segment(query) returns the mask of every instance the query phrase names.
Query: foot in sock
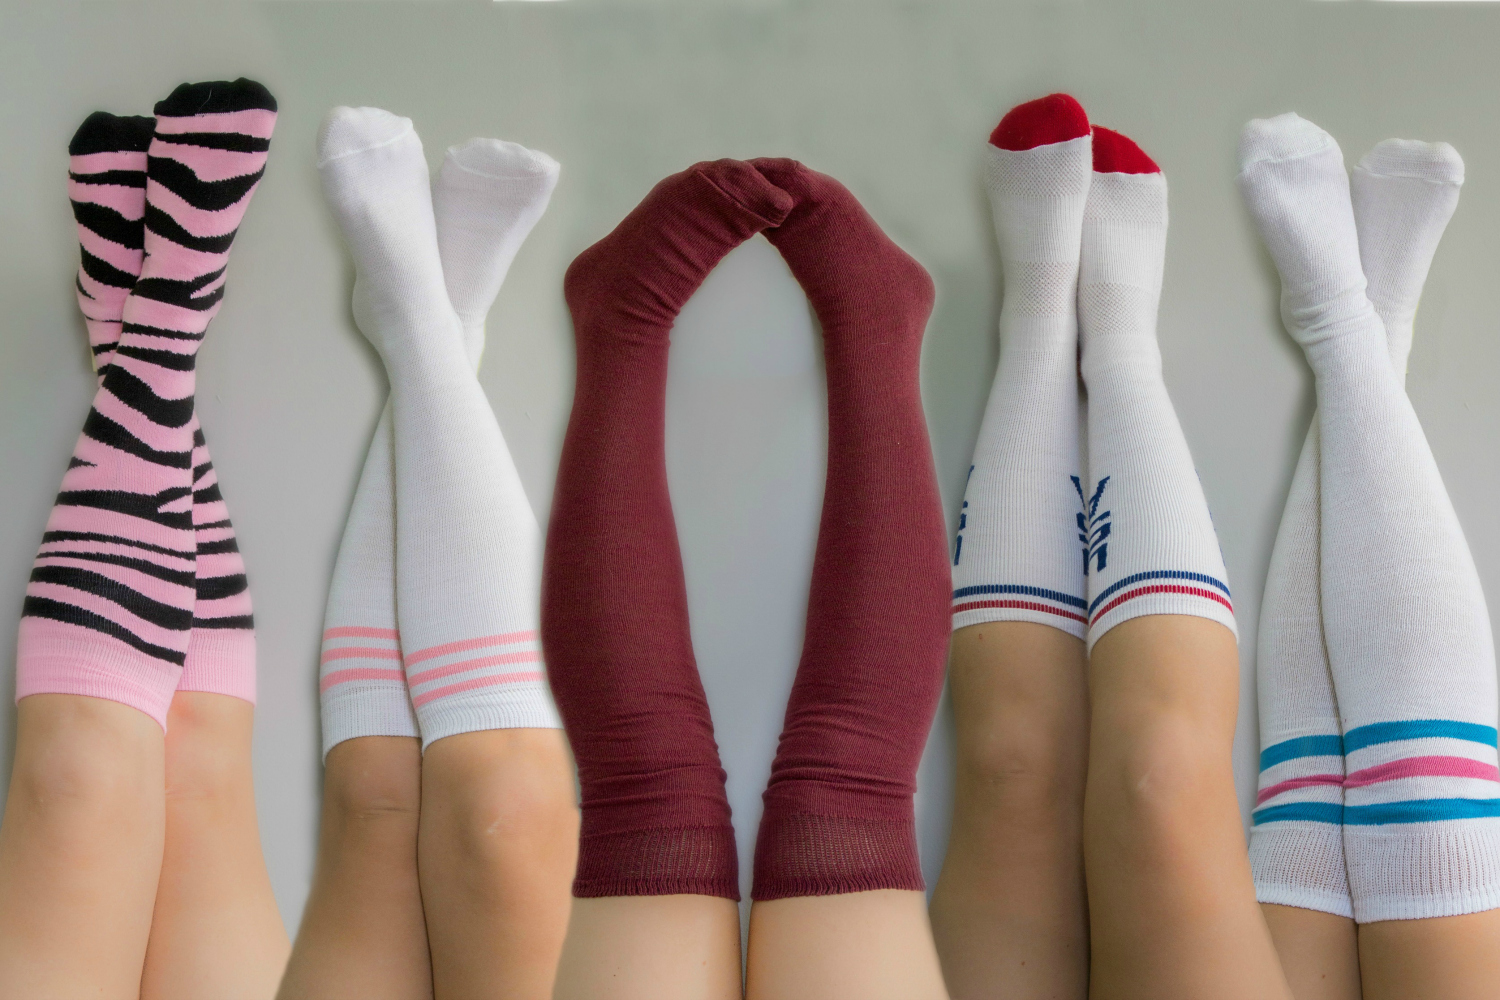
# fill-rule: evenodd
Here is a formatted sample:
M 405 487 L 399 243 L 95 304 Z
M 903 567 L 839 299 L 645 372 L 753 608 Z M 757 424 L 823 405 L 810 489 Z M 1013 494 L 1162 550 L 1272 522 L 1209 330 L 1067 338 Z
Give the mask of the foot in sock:
M 146 207 L 147 151 L 156 127 L 154 117 L 119 118 L 99 111 L 86 120 L 70 145 L 70 198 L 79 233 L 82 261 L 76 285 L 80 307 L 85 316 L 95 365 L 102 383 L 120 338 L 125 298 L 141 273 Z M 192 518 L 196 542 L 194 623 L 178 690 L 224 694 L 255 701 L 255 642 L 251 604 L 244 564 L 196 411 L 191 417 L 193 486 Z
M 1082 638 L 1087 624 L 1083 564 L 1079 554 L 1079 498 L 1073 482 L 1079 479 L 1077 341 L 1077 282 L 1084 211 L 1092 169 L 1092 141 L 1086 113 L 1070 96 L 1059 94 L 1018 106 L 1004 117 L 989 140 L 986 175 L 1004 278 L 1004 297 L 1000 319 L 1001 357 L 974 452 L 953 557 L 952 628 L 994 621 L 1027 621 L 1050 625 Z
M 1113 626 L 1142 615 L 1173 614 L 1205 617 L 1236 631 L 1230 594 L 1214 528 L 1192 459 L 1164 383 L 1156 327 L 1167 231 L 1167 188 L 1159 168 L 1135 143 L 1114 131 L 1093 129 L 1093 172 L 1084 216 L 1078 298 L 1082 373 L 1088 394 L 1088 478 L 1077 485 L 1083 504 L 1089 650 Z
M 1260 787 L 1251 835 L 1250 855 L 1259 901 L 1354 916 L 1343 845 L 1344 766 L 1342 729 L 1323 632 L 1319 591 L 1320 451 L 1315 417 L 1297 465 L 1273 551 L 1261 608 L 1257 657 L 1261 758 Z M 1462 178 L 1462 161 L 1449 145 L 1389 139 L 1377 145 L 1354 169 L 1351 193 L 1367 293 L 1383 325 L 1394 371 L 1404 374 L 1416 306 L 1436 248 L 1455 207 Z
M 136 707 L 165 725 L 166 712 L 191 647 L 197 591 L 193 496 L 193 368 L 197 347 L 222 298 L 224 270 L 230 245 L 263 170 L 276 104 L 261 85 L 241 79 L 232 83 L 184 85 L 156 107 L 156 122 L 146 162 L 142 272 L 120 305 L 121 330 L 49 522 L 28 589 L 19 640 L 17 699 L 36 693 L 72 693 L 108 698 Z M 89 312 L 108 297 L 81 281 Z M 90 338 L 112 326 L 111 317 L 99 315 Z M 119 191 L 118 216 L 129 222 L 125 191 Z M 126 162 L 124 182 L 140 177 Z
M 464 326 L 447 295 L 425 157 L 409 121 L 376 109 L 335 108 L 326 119 L 318 144 L 325 194 L 355 259 L 354 318 L 384 359 L 391 385 L 390 418 L 396 525 L 396 591 L 402 660 L 424 747 L 450 734 L 497 728 L 557 728 L 558 721 L 548 693 L 537 635 L 540 539 L 524 490 L 465 347 Z
M 924 887 L 916 852 L 913 806 L 916 773 L 943 683 L 948 642 L 950 579 L 940 501 L 917 380 L 922 339 L 933 302 L 934 287 L 925 270 L 884 234 L 849 191 L 836 181 L 788 160 L 755 160 L 755 167 L 796 201 L 783 223 L 767 232 L 809 298 L 822 329 L 829 402 L 828 471 L 810 589 L 804 645 L 766 792 L 755 855 L 754 900 L 887 889 L 920 891 Z
M 326 613 L 320 684 L 324 757 L 340 741 L 361 736 L 420 736 L 418 721 L 401 663 L 396 607 L 396 523 L 391 414 L 388 406 L 377 424 L 341 542 Z M 432 193 L 437 241 L 448 297 L 462 324 L 465 349 L 475 367 L 483 348 L 485 318 L 515 254 L 546 206 L 559 171 L 556 163 L 543 154 L 493 139 L 473 139 L 448 151 Z
M 668 335 L 679 310 L 723 256 L 747 239 L 786 217 L 792 199 L 748 164 L 721 159 L 663 179 L 609 235 L 580 254 L 568 269 L 563 287 L 574 322 L 578 364 L 574 401 L 559 468 L 546 549 L 542 630 L 552 664 L 551 680 L 577 763 L 582 795 L 582 827 L 575 897 L 693 894 L 739 899 L 736 847 L 712 723 L 691 647 L 684 579 L 666 478 L 664 432 Z
M 1475 566 L 1418 420 L 1399 382 L 1382 321 L 1367 295 L 1359 238 L 1341 153 L 1331 136 L 1292 114 L 1248 124 L 1241 140 L 1241 189 L 1281 276 L 1283 317 L 1313 368 L 1319 403 L 1320 491 L 1320 591 L 1324 632 L 1343 730 L 1345 769 L 1344 845 L 1355 919 L 1361 922 L 1453 915 L 1500 907 L 1500 772 L 1496 766 L 1496 683 L 1492 636 Z

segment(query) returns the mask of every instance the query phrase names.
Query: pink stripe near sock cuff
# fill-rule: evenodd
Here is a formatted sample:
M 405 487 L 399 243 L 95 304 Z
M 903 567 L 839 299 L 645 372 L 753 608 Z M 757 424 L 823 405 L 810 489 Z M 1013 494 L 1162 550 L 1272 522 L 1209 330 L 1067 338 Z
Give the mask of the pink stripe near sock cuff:
M 453 653 L 471 650 L 490 646 L 505 645 L 534 640 L 538 637 L 536 631 L 531 630 L 496 635 L 452 642 L 416 651 L 407 656 L 405 660 L 408 667 L 414 664 Z
M 413 698 L 413 706 L 420 707 L 434 700 L 450 695 L 480 688 L 510 683 L 540 681 L 545 676 L 540 672 L 533 671 L 485 676 L 455 683 L 423 693 Z
M 180 116 L 158 115 L 156 119 L 155 131 L 160 134 L 172 134 L 222 132 L 239 132 L 259 138 L 269 139 L 274 129 L 277 112 L 263 109 L 247 109 L 238 111 Z
M 1083 623 L 1088 622 L 1085 617 L 1073 612 L 1042 604 L 1015 600 L 986 601 L 970 602 L 954 606 L 952 610 L 953 614 L 973 610 L 993 608 L 1004 608 L 1028 610 L 1051 613 Z
M 533 651 L 516 652 L 501 654 L 461 661 L 443 666 L 426 669 L 409 675 L 408 680 L 410 684 L 421 684 L 456 674 L 491 666 L 516 663 L 535 663 L 541 661 L 540 653 Z
M 322 636 L 324 641 L 340 638 L 373 638 L 399 640 L 399 634 L 397 630 L 371 627 L 351 626 L 341 626 L 326 629 Z
M 1420 777 L 1450 777 L 1500 781 L 1500 769 L 1495 765 L 1463 757 L 1449 756 L 1427 756 L 1398 760 L 1352 772 L 1343 783 L 1345 787 L 1355 788 L 1403 778 Z
M 341 647 L 323 651 L 319 664 L 342 659 L 379 659 L 400 660 L 401 656 L 398 650 L 373 647 Z
M 1219 593 L 1199 588 L 1173 584 L 1161 584 L 1141 587 L 1123 594 L 1109 602 L 1093 616 L 1093 621 L 1097 621 L 1114 608 L 1134 598 L 1162 593 L 1206 598 L 1218 602 L 1233 612 L 1232 603 Z
M 398 668 L 383 669 L 379 668 L 348 668 L 330 672 L 320 680 L 320 693 L 326 692 L 332 687 L 353 681 L 364 680 L 405 680 L 403 671 Z
M 1259 791 L 1256 802 L 1257 806 L 1285 792 L 1296 790 L 1301 788 L 1319 786 L 1342 786 L 1345 780 L 1343 775 L 1337 774 L 1320 774 L 1289 779 L 1267 787 Z

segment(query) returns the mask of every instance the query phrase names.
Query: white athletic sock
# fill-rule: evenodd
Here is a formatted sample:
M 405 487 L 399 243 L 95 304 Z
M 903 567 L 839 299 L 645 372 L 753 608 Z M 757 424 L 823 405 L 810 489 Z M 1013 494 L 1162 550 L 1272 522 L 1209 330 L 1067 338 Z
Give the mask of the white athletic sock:
M 390 405 L 386 406 L 375 429 L 341 543 L 326 610 L 320 683 L 324 756 L 341 740 L 367 735 L 420 736 L 401 661 L 396 616 L 395 540 L 396 532 Z M 485 318 L 518 249 L 544 211 L 559 172 L 554 160 L 518 145 L 491 139 L 473 139 L 449 149 L 432 189 L 438 243 L 448 296 L 463 324 L 466 353 L 476 368 L 483 349 Z
M 999 324 L 1001 357 L 984 416 L 966 488 L 953 560 L 953 628 L 995 621 L 1028 621 L 1051 625 L 1082 639 L 1086 622 L 1077 492 L 1080 475 L 1078 440 L 1077 287 L 1083 216 L 1092 168 L 1091 141 L 1086 113 L 1073 98 L 1059 94 L 1021 105 L 1006 115 L 991 137 L 987 153 L 987 180 L 1004 278 L 1004 297 Z
M 339 108 L 330 113 L 320 137 L 320 166 L 326 194 L 356 261 L 355 317 L 380 352 L 390 376 L 396 519 L 396 589 L 401 653 L 424 747 L 445 736 L 481 729 L 560 726 L 547 689 L 536 633 L 541 546 L 537 527 L 497 423 L 473 371 L 469 350 L 477 355 L 483 336 L 465 336 L 465 324 L 449 301 L 422 145 L 408 122 L 380 110 Z M 486 176 L 511 190 L 545 194 L 555 178 L 554 163 L 502 143 L 484 154 L 471 144 L 454 156 L 465 185 L 445 207 L 445 220 L 465 212 L 464 202 L 483 189 L 487 166 L 499 152 L 505 165 Z M 464 288 L 497 288 L 518 241 L 455 277 Z
M 1088 392 L 1088 476 L 1083 492 L 1088 535 L 1088 648 L 1115 625 L 1138 616 L 1156 614 L 1195 615 L 1217 621 L 1235 632 L 1235 621 L 1218 541 L 1192 459 L 1164 384 L 1156 328 L 1167 232 L 1167 187 L 1160 170 L 1132 141 L 1107 129 L 1094 128 L 1094 167 L 1084 222 L 1079 292 L 1079 314 L 1083 377 Z
M 1259 790 L 1250 841 L 1250 857 L 1259 901 L 1354 916 L 1343 846 L 1344 765 L 1342 727 L 1323 635 L 1319 589 L 1319 452 L 1316 416 L 1297 464 L 1273 550 L 1261 608 L 1257 656 L 1257 684 L 1261 746 Z M 1394 370 L 1404 372 L 1416 306 L 1438 242 L 1454 210 L 1462 180 L 1462 162 L 1449 145 L 1390 140 L 1378 144 L 1353 171 L 1353 206 L 1368 294 L 1384 325 Z
M 1345 759 L 1344 845 L 1355 919 L 1361 922 L 1452 915 L 1500 907 L 1500 779 L 1496 751 L 1497 694 L 1493 643 L 1477 572 L 1418 420 L 1393 368 L 1383 324 L 1366 294 L 1360 244 L 1341 154 L 1331 136 L 1293 114 L 1247 124 L 1241 143 L 1241 188 L 1281 276 L 1283 318 L 1309 358 L 1318 391 L 1321 460 L 1320 585 L 1325 638 L 1343 724 Z

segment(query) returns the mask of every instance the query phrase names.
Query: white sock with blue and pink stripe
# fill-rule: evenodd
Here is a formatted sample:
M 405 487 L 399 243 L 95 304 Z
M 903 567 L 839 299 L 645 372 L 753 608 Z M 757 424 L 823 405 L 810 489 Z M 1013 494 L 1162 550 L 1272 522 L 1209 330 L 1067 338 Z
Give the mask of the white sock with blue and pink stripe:
M 1250 840 L 1250 857 L 1259 901 L 1354 916 L 1343 845 L 1344 751 L 1338 705 L 1323 633 L 1319 589 L 1320 453 L 1316 417 L 1297 464 L 1272 555 L 1261 608 L 1257 648 L 1257 688 L 1261 744 L 1259 789 Z M 1368 295 L 1384 326 L 1394 371 L 1404 376 L 1418 300 L 1440 238 L 1456 206 L 1463 175 L 1463 163 L 1451 146 L 1389 139 L 1377 145 L 1354 169 L 1351 195 Z M 1366 777 L 1356 772 L 1355 785 Z
M 325 753 L 341 740 L 368 735 L 421 736 L 424 748 L 444 736 L 486 729 L 559 726 L 547 688 L 536 636 L 540 551 L 536 523 L 488 402 L 473 373 L 484 344 L 484 318 L 520 245 L 544 210 L 557 176 L 557 165 L 546 156 L 497 140 L 473 140 L 450 151 L 430 198 L 421 146 L 408 121 L 375 109 L 336 109 L 325 125 L 320 150 L 325 189 L 357 260 L 356 318 L 385 358 L 393 394 L 372 442 L 340 551 L 326 617 L 322 678 Z
M 974 452 L 953 555 L 953 629 L 994 621 L 1028 621 L 1054 626 L 1082 639 L 1085 629 L 1084 575 L 1078 535 L 1079 417 L 1077 289 L 1081 235 L 1092 166 L 1090 127 L 1084 109 L 1070 96 L 1057 94 L 1021 105 L 1006 114 L 990 138 L 986 175 L 1005 284 L 999 327 L 1001 357 Z
M 1167 227 L 1167 187 L 1159 168 L 1129 138 L 1096 126 L 1093 136 L 1094 169 L 1084 219 L 1079 290 L 1081 368 L 1088 395 L 1088 478 L 1081 486 L 1085 520 L 1089 650 L 1113 626 L 1142 615 L 1173 614 L 1206 617 L 1236 630 L 1223 561 L 1204 495 L 1164 382 L 1156 332 L 1157 310 L 1162 281 Z
M 1341 152 L 1328 133 L 1293 115 L 1248 124 L 1241 140 L 1241 188 L 1282 279 L 1282 314 L 1313 368 L 1318 398 L 1321 459 L 1320 588 L 1324 633 L 1342 722 L 1345 763 L 1343 839 L 1355 920 L 1360 922 L 1450 916 L 1500 907 L 1500 776 L 1496 752 L 1497 692 L 1493 640 L 1476 568 L 1428 444 L 1392 361 L 1384 324 L 1367 294 L 1359 239 Z

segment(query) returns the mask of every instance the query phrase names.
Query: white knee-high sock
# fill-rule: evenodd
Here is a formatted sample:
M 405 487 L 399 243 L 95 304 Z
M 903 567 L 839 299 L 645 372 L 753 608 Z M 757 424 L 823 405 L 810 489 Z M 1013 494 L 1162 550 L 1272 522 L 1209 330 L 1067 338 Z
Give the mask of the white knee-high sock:
M 474 373 L 462 321 L 449 300 L 422 145 L 407 121 L 377 110 L 341 108 L 331 112 L 320 137 L 320 166 L 326 193 L 356 261 L 355 317 L 384 359 L 392 388 L 390 404 L 396 515 L 396 601 L 402 657 L 424 747 L 445 736 L 481 729 L 559 726 L 546 685 L 536 634 L 540 559 L 538 530 L 499 428 Z M 476 268 L 477 278 L 498 287 L 503 267 Z M 548 161 L 536 158 L 526 172 L 548 174 Z M 519 173 L 494 175 L 502 180 L 521 180 Z
M 1477 572 L 1423 432 L 1392 363 L 1383 325 L 1368 297 L 1347 178 L 1338 146 L 1326 133 L 1294 115 L 1247 124 L 1241 143 L 1241 187 L 1282 278 L 1282 316 L 1309 358 L 1318 392 L 1321 459 L 1320 585 L 1324 631 L 1344 733 L 1345 769 L 1344 844 L 1355 918 L 1359 922 L 1452 915 L 1500 907 L 1500 779 L 1496 751 L 1497 694 L 1493 642 Z
M 375 429 L 340 546 L 326 610 L 320 679 L 324 757 L 337 742 L 360 736 L 420 736 L 402 665 L 397 627 L 395 558 L 396 532 L 391 415 L 387 404 Z M 476 368 L 484 345 L 485 317 L 521 244 L 544 211 L 559 172 L 555 160 L 517 145 L 493 139 L 473 139 L 449 149 L 432 191 L 438 245 L 449 299 L 463 324 L 465 349 Z
M 1257 678 L 1261 748 L 1259 789 L 1250 842 L 1250 857 L 1259 901 L 1353 916 L 1343 845 L 1344 768 L 1342 726 L 1323 634 L 1319 590 L 1319 450 L 1316 416 L 1297 464 L 1271 558 L 1260 615 Z M 1352 184 L 1354 214 L 1369 297 L 1385 327 L 1393 368 L 1404 373 L 1417 303 L 1436 248 L 1455 207 L 1462 178 L 1462 162 L 1449 145 L 1387 139 L 1374 148 L 1355 169 Z
M 986 175 L 1004 278 L 1004 297 L 999 324 L 1001 357 L 974 452 L 953 556 L 953 628 L 994 621 L 1028 621 L 1051 625 L 1083 638 L 1086 623 L 1083 572 L 1079 538 L 1077 484 L 1080 480 L 1078 444 L 1077 283 L 1084 209 L 1092 170 L 1091 138 L 1086 113 L 1073 98 L 1060 94 L 1021 105 L 1007 114 L 990 138 Z
M 1083 492 L 1088 536 L 1088 648 L 1113 626 L 1144 614 L 1179 614 L 1209 618 L 1236 630 L 1231 600 L 1217 538 L 1192 459 L 1164 383 L 1156 331 L 1167 231 L 1167 186 L 1159 169 L 1131 140 L 1106 129 L 1094 129 L 1094 166 L 1084 223 L 1079 292 L 1079 313 L 1083 376 L 1088 395 L 1088 477 Z

